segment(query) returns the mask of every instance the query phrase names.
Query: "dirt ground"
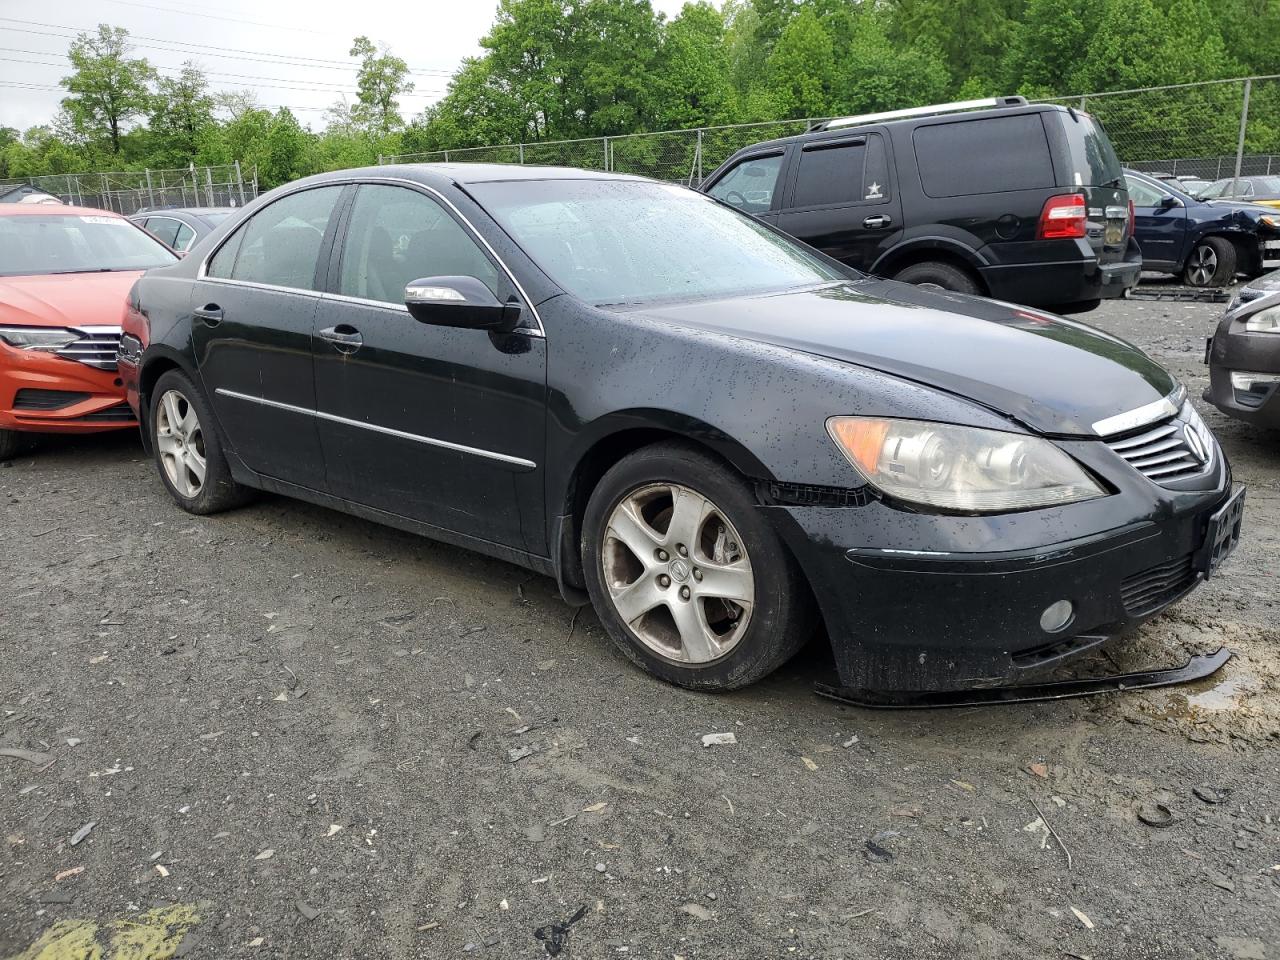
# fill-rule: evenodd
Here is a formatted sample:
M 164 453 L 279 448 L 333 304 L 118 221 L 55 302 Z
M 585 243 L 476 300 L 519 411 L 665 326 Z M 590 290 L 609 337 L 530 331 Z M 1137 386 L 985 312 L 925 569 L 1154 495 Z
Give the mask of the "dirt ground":
M 1133 636 L 1116 657 L 1127 665 L 1171 664 L 1224 643 L 1238 654 L 1217 679 L 1194 687 L 1038 705 L 897 714 L 838 707 L 811 694 L 828 669 L 820 649 L 807 652 L 770 680 L 733 696 L 688 693 L 647 678 L 616 653 L 588 609 L 575 620 L 548 579 L 449 547 L 275 496 L 214 519 L 188 517 L 171 504 L 133 435 L 48 443 L 0 472 L 0 748 L 33 751 L 31 758 L 0 756 L 0 959 L 42 960 L 279 957 L 358 958 L 902 958 L 1280 958 L 1280 437 L 1234 423 L 1199 403 L 1249 491 L 1246 540 L 1218 577 Z M 1123 302 L 1105 305 L 1088 319 L 1143 346 L 1185 380 L 1197 401 L 1206 378 L 1201 349 L 1222 305 Z M 734 732 L 737 745 L 702 747 L 710 732 Z

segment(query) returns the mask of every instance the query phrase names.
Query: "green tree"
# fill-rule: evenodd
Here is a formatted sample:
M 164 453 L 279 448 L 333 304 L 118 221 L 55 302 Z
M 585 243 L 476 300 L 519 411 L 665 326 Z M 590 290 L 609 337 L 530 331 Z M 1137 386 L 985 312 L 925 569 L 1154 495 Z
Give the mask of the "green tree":
M 353 112 L 354 118 L 374 134 L 382 135 L 403 126 L 403 120 L 399 112 L 399 97 L 413 91 L 414 85 L 408 78 L 409 69 L 406 62 L 384 50 L 380 52 L 366 36 L 360 36 L 355 39 L 349 55 L 361 59 L 357 80 L 358 102 Z
M 766 63 L 766 77 L 779 117 L 820 117 L 828 115 L 831 109 L 836 67 L 832 38 L 812 8 L 806 7 L 787 23 Z
M 126 29 L 101 24 L 96 34 L 80 33 L 67 52 L 75 72 L 60 82 L 70 93 L 61 103 L 73 130 L 88 143 L 107 142 L 113 156 L 120 153 L 122 134 L 131 121 L 144 114 L 150 103 L 149 83 L 155 74 L 146 59 L 131 59 Z
M 209 129 L 214 123 L 215 98 L 208 90 L 207 81 L 203 73 L 188 61 L 177 77 L 162 77 L 158 79 L 156 92 L 152 99 L 149 114 L 149 128 L 154 141 L 151 160 L 162 166 L 185 165 L 194 160 Z
M 723 16 L 709 2 L 686 3 L 680 13 L 665 29 L 655 72 L 655 115 L 657 125 L 663 128 L 681 128 L 730 122 L 734 105 L 734 94 L 729 75 L 729 64 Z

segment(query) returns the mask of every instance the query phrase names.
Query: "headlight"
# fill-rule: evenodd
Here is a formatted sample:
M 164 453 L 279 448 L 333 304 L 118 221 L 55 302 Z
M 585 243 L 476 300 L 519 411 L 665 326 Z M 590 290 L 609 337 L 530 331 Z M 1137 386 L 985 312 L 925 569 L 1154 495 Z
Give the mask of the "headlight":
M 978 513 L 1011 511 L 1074 502 L 1104 495 L 1104 491 L 1076 462 L 1047 440 L 1026 435 L 921 421 L 840 416 L 827 420 L 827 431 L 854 467 L 875 487 L 894 498 L 949 510 Z
M 0 340 L 16 348 L 53 352 L 60 349 L 79 339 L 79 335 L 69 330 L 57 328 L 25 327 L 0 327 Z
M 1269 215 L 1263 215 L 1258 218 L 1260 223 L 1274 229 L 1280 229 L 1280 217 Z
M 1263 333 L 1280 333 L 1280 307 L 1273 307 L 1259 311 L 1245 319 L 1245 328 L 1246 332 Z

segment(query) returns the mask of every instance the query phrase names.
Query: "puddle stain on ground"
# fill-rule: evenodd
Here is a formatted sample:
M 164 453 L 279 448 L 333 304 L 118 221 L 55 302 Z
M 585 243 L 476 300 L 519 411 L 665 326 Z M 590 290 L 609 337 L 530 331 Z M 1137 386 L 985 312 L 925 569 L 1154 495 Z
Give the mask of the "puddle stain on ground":
M 7 960 L 169 960 L 174 956 L 188 931 L 200 921 L 196 906 L 191 904 L 177 904 L 166 907 L 153 909 L 135 918 L 98 922 L 91 920 L 62 920 L 51 927 L 26 950 L 13 956 Z

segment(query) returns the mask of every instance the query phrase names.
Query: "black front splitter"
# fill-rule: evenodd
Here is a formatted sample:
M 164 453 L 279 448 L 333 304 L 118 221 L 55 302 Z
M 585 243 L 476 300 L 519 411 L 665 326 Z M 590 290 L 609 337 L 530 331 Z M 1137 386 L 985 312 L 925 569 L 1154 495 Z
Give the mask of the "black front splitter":
M 1105 677 L 1059 681 L 1048 683 L 937 691 L 869 691 L 819 683 L 815 685 L 815 693 L 824 698 L 860 707 L 876 709 L 928 709 L 1051 701 L 1100 694 L 1181 684 L 1209 677 L 1222 668 L 1233 654 L 1223 647 L 1210 654 L 1194 656 L 1181 667 L 1122 674 Z

